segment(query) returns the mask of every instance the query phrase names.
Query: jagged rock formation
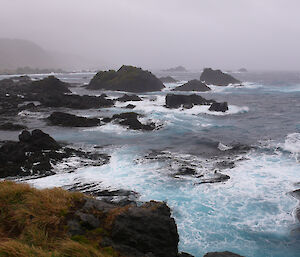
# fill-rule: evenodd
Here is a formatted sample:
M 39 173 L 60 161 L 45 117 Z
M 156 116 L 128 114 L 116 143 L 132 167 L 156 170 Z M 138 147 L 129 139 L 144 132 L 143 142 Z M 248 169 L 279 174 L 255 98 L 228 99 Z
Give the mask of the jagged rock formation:
M 51 125 L 61 126 L 70 127 L 90 127 L 97 126 L 100 124 L 100 120 L 96 118 L 89 118 L 78 116 L 71 114 L 60 112 L 53 112 L 47 119 L 50 121 Z
M 127 66 L 123 65 L 118 71 L 111 70 L 107 71 L 101 71 L 96 74 L 90 82 L 87 88 L 90 89 L 101 89 L 117 91 L 136 92 L 148 92 L 159 91 L 164 88 L 163 83 L 150 72 L 141 69 L 133 66 Z
M 234 84 L 241 83 L 241 82 L 230 75 L 222 72 L 221 70 L 214 70 L 210 68 L 205 68 L 202 73 L 200 77 L 200 81 L 204 82 L 209 85 L 212 84 L 212 85 L 223 86 L 227 86 L 230 84 Z
M 196 91 L 201 92 L 210 91 L 211 89 L 204 83 L 198 80 L 191 80 L 184 84 L 173 89 L 172 91 Z

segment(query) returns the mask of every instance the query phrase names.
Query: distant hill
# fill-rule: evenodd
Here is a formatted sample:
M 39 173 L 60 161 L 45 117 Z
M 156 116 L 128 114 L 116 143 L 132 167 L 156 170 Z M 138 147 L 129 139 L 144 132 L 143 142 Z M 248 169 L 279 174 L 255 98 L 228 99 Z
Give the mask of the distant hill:
M 81 57 L 62 53 L 51 52 L 44 49 L 38 45 L 33 42 L 25 40 L 19 39 L 12 39 L 0 38 L 0 71 L 11 70 L 15 70 L 19 68 L 25 67 L 29 67 L 35 69 L 65 69 L 69 70 L 83 68 L 88 65 L 88 61 Z
M 177 66 L 177 67 L 166 69 L 162 71 L 169 72 L 187 72 L 187 69 L 185 67 L 181 66 Z

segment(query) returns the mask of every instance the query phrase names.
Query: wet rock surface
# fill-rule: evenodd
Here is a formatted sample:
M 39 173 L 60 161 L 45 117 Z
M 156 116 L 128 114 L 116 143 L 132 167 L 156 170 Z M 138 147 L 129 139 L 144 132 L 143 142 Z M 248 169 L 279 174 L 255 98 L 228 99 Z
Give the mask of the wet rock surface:
M 210 91 L 211 89 L 204 83 L 198 80 L 191 80 L 186 83 L 173 89 L 172 91 L 196 91 L 201 92 Z
M 167 77 L 160 77 L 159 80 L 164 83 L 174 83 L 179 82 L 177 80 L 170 76 L 165 76 Z
M 130 95 L 124 94 L 123 96 L 116 99 L 116 100 L 121 102 L 134 101 L 142 101 L 142 99 L 137 95 Z
M 215 102 L 217 103 L 212 103 L 212 104 L 209 109 L 209 111 L 224 112 L 226 112 L 228 109 L 228 104 L 227 102 L 219 103 Z
M 230 75 L 222 72 L 221 70 L 214 70 L 210 68 L 205 68 L 202 73 L 200 77 L 200 81 L 204 82 L 209 85 L 212 84 L 212 85 L 223 86 L 227 86 L 230 84 L 234 84 L 241 83 L 241 82 Z
M 89 89 L 101 89 L 117 91 L 134 92 L 148 92 L 159 91 L 164 88 L 163 83 L 150 72 L 141 69 L 133 66 L 128 66 L 124 65 L 117 71 L 112 70 L 106 71 L 101 71 L 96 74 L 87 87 Z
M 182 106 L 191 106 L 191 107 L 195 105 L 207 105 L 211 104 L 215 102 L 214 100 L 208 100 L 200 96 L 195 94 L 189 95 L 181 95 L 171 94 L 167 94 L 166 99 L 166 107 L 171 108 L 178 108 Z
M 104 122 L 109 122 L 113 121 L 117 122 L 121 125 L 128 127 L 130 129 L 134 130 L 138 130 L 151 131 L 157 129 L 155 123 L 151 122 L 147 124 L 143 124 L 138 120 L 139 114 L 134 112 L 125 112 L 127 113 L 116 114 L 111 117 L 113 118 L 105 118 L 101 120 Z
M 7 123 L 0 124 L 0 130 L 15 131 L 24 130 L 22 129 L 27 129 L 27 127 L 25 125 L 17 124 L 9 122 L 5 122 Z
M 146 256 L 171 257 L 180 256 L 178 252 L 178 246 L 179 238 L 175 221 L 171 216 L 170 208 L 165 203 L 152 201 L 142 204 L 140 207 L 133 203 L 123 206 L 117 204 L 107 203 L 106 201 L 86 198 L 73 212 L 68 214 L 67 220 L 67 224 L 69 231 L 73 237 L 79 236 L 84 236 L 88 239 L 91 234 L 98 232 L 102 239 L 100 243 L 101 247 L 112 247 L 122 255 L 139 257 Z
M 31 132 L 24 130 L 19 136 L 19 142 L 11 141 L 5 142 L 0 148 L 0 178 L 8 177 L 38 175 L 50 175 L 54 174 L 53 165 L 61 161 L 66 158 L 77 156 L 81 158 L 85 158 L 93 160 L 100 165 L 108 162 L 109 156 L 102 154 L 87 153 L 80 150 L 64 147 L 54 140 L 52 137 L 40 130 L 36 129 Z
M 50 123 L 52 125 L 70 127 L 90 127 L 97 126 L 100 124 L 100 120 L 96 118 L 89 118 L 78 116 L 71 114 L 60 112 L 53 112 L 47 119 Z

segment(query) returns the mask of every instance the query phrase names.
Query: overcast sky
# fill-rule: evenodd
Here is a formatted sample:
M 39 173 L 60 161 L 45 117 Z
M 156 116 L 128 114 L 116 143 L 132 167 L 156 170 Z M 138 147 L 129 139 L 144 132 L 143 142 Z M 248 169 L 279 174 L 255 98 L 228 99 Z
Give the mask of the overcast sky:
M 211 66 L 216 68 L 233 69 L 244 67 L 251 69 L 300 69 L 300 0 L 295 0 L 0 0 L 0 37 L 28 39 L 34 41 L 45 49 L 77 54 L 93 59 L 97 59 L 103 65 L 133 64 L 147 68 L 164 68 L 172 66 L 181 65 L 194 69 Z

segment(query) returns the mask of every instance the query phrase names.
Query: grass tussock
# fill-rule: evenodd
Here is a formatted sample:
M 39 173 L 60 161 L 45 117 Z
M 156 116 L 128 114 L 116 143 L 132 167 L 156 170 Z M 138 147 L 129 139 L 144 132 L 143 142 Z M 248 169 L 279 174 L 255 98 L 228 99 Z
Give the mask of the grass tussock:
M 66 218 L 70 212 L 83 201 L 84 195 L 80 193 L 70 192 L 57 188 L 40 190 L 33 188 L 26 184 L 21 184 L 9 181 L 2 181 L 0 184 L 0 257 L 31 257 L 35 256 L 46 257 L 98 257 L 115 256 L 109 251 L 104 251 L 98 247 L 98 245 L 93 242 L 82 240 L 73 240 L 68 233 L 66 222 Z

